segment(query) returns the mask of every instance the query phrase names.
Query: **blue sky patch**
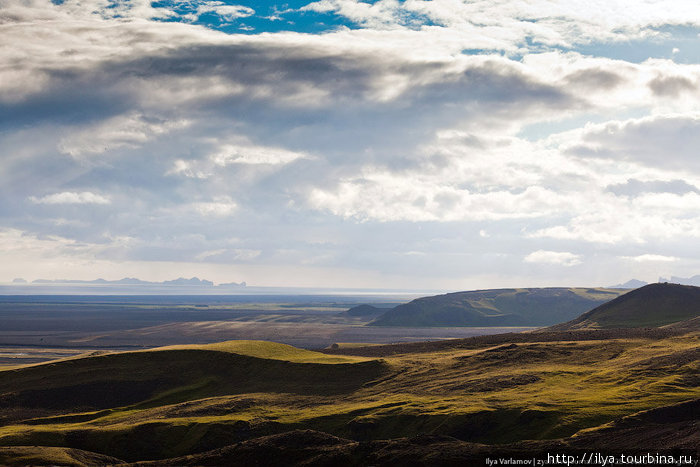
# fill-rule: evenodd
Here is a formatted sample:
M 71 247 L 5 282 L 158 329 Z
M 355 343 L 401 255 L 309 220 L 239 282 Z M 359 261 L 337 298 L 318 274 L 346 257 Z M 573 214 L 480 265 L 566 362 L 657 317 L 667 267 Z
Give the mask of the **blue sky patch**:
M 700 49 L 697 45 L 700 28 L 684 26 L 667 26 L 653 30 L 658 35 L 643 39 L 620 42 L 594 42 L 569 49 L 586 55 L 622 60 L 634 63 L 641 63 L 649 59 L 671 59 L 676 62 L 685 64 L 700 63 Z
M 298 11 L 303 7 L 313 2 L 305 1 L 291 1 L 282 3 L 267 1 L 221 1 L 222 5 L 250 8 L 254 13 L 250 15 L 242 15 L 234 19 L 230 19 L 218 14 L 214 11 L 198 12 L 198 8 L 206 2 L 181 2 L 161 1 L 151 3 L 155 7 L 171 9 L 181 16 L 174 18 L 170 18 L 163 20 L 170 22 L 185 21 L 231 34 L 239 33 L 248 34 L 257 34 L 265 32 L 276 32 L 289 31 L 305 33 L 320 33 L 335 30 L 341 27 L 358 28 L 353 22 L 333 13 L 320 13 L 312 11 Z

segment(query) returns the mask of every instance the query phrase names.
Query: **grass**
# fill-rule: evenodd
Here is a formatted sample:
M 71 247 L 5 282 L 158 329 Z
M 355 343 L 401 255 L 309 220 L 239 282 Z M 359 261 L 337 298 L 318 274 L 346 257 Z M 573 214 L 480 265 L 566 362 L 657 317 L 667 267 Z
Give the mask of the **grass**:
M 557 329 L 608 328 L 657 327 L 697 317 L 700 298 L 700 288 L 676 284 L 660 283 L 655 283 L 633 290 L 586 313 L 568 323 L 563 323 L 552 327 Z
M 284 361 L 298 363 L 336 364 L 339 363 L 355 363 L 369 360 L 365 358 L 338 356 L 334 356 L 298 348 L 284 344 L 262 341 L 239 340 L 218 343 L 199 345 L 188 345 L 163 347 L 156 349 L 157 351 L 170 350 L 205 350 L 230 353 L 258 358 Z
M 485 444 L 564 437 L 635 412 L 700 397 L 700 384 L 696 381 L 700 363 L 693 352 L 700 346 L 700 332 L 661 339 L 623 338 L 600 341 L 530 342 L 397 355 L 380 360 L 325 355 L 278 344 L 245 341 L 196 346 L 183 346 L 82 358 L 0 372 L 0 411 L 6 419 L 0 429 L 0 445 L 70 446 L 130 460 L 163 458 L 212 449 L 249 438 L 301 428 L 310 428 L 357 440 L 391 438 L 427 433 L 442 434 Z
M 46 447 L 39 447 L 35 446 L 29 447 L 24 446 L 22 447 L 0 447 L 0 465 L 7 466 L 50 465 L 74 465 L 78 466 L 87 465 L 103 465 L 116 463 L 117 459 L 93 453 L 68 448 Z

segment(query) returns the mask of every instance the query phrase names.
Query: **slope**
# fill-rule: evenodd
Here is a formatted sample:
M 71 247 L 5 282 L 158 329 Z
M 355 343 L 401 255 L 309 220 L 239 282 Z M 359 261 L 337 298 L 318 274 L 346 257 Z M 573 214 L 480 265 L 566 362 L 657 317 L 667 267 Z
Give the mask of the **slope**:
M 640 288 L 627 293 L 607 303 L 603 304 L 571 321 L 553 326 L 549 330 L 598 329 L 648 327 L 656 327 L 693 319 L 700 315 L 700 287 L 663 283 L 655 283 Z
M 522 442 L 493 446 L 462 441 L 449 436 L 421 435 L 415 437 L 362 443 L 310 430 L 300 430 L 257 438 L 196 455 L 138 464 L 151 466 L 190 465 L 231 465 L 235 464 L 277 466 L 298 465 L 359 466 L 436 465 L 487 465 L 485 458 L 539 457 L 546 458 L 545 453 L 565 452 L 569 455 L 590 456 L 591 450 L 609 451 L 612 447 L 622 452 L 637 453 L 641 444 L 646 451 L 654 450 L 667 453 L 672 448 L 675 454 L 685 451 L 686 455 L 700 453 L 700 432 L 697 428 L 697 418 L 700 413 L 700 398 L 686 402 L 665 406 L 623 417 L 601 427 L 583 431 L 572 437 L 553 440 Z
M 260 392 L 327 395 L 351 391 L 384 372 L 381 362 L 360 358 L 331 356 L 274 343 L 250 341 L 236 341 L 209 345 L 168 347 L 144 351 L 107 354 L 70 359 L 0 371 L 0 423 L 32 417 L 44 417 L 68 411 L 97 411 L 132 405 L 144 407 L 223 395 Z
M 592 288 L 528 288 L 524 289 L 501 289 L 460 292 L 417 299 L 389 310 L 370 324 L 374 326 L 545 326 L 569 320 L 599 305 L 619 296 L 626 291 L 619 290 Z

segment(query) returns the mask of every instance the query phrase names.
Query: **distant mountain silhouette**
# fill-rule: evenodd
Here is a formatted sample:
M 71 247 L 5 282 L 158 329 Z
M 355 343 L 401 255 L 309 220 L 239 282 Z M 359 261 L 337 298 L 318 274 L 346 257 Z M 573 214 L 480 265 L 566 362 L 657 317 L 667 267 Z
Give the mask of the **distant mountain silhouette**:
M 666 283 L 654 283 L 631 291 L 582 315 L 574 320 L 550 327 L 551 330 L 562 330 L 610 328 L 658 327 L 693 319 L 700 315 L 700 287 Z
M 113 285 L 124 286 L 162 286 L 173 287 L 177 286 L 190 287 L 216 287 L 212 281 L 195 277 L 189 279 L 181 277 L 173 280 L 168 280 L 160 282 L 146 281 L 135 278 L 126 277 L 118 280 L 106 280 L 102 278 L 91 280 L 59 279 L 38 279 L 31 282 L 33 284 L 78 285 L 105 285 L 109 286 Z M 238 283 L 233 282 L 219 284 L 217 287 L 228 288 L 247 286 L 245 282 Z M 28 282 L 16 279 L 12 283 L 19 284 L 24 284 Z
M 174 280 L 166 281 L 162 282 L 162 284 L 167 285 L 176 285 L 199 286 L 207 286 L 209 287 L 214 285 L 213 281 L 205 280 L 200 280 L 199 278 L 195 277 L 188 279 L 180 277 L 180 278 Z
M 217 286 L 218 287 L 246 287 L 246 285 L 247 285 L 245 281 L 243 281 L 239 283 L 234 282 L 226 283 L 222 283 Z
M 635 279 L 632 279 L 624 283 L 610 286 L 608 287 L 610 288 L 621 289 L 635 289 L 649 284 L 647 282 Z

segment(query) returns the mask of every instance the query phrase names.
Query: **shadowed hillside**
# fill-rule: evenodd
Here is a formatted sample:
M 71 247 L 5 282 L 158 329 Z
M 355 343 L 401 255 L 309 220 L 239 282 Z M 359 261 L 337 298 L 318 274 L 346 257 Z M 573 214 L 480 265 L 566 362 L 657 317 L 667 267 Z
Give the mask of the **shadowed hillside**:
M 700 414 L 700 399 L 642 412 L 619 419 L 604 427 L 582 432 L 575 437 L 533 442 L 521 442 L 495 446 L 467 442 L 448 436 L 425 435 L 414 437 L 361 443 L 310 430 L 291 432 L 263 437 L 197 455 L 137 464 L 157 466 L 180 465 L 232 465 L 238 463 L 245 465 L 284 466 L 309 462 L 314 465 L 331 466 L 341 465 L 348 466 L 449 465 L 485 465 L 485 457 L 540 456 L 546 460 L 546 452 L 565 452 L 569 455 L 589 453 L 591 449 L 609 450 L 613 446 L 617 449 L 632 453 L 640 452 L 640 442 L 646 450 L 659 450 L 692 453 L 700 446 L 700 433 L 697 429 L 697 418 Z
M 70 359 L 4 371 L 0 380 L 0 422 L 31 417 L 48 416 L 68 409 L 85 411 L 106 409 L 136 404 L 148 406 L 230 394 L 264 392 L 306 394 L 335 394 L 352 391 L 383 373 L 383 365 L 377 361 L 330 356 L 275 343 L 248 341 L 237 341 L 209 345 L 167 347 L 150 351 L 129 352 Z
M 626 291 L 609 289 L 561 288 L 531 288 L 527 289 L 501 289 L 460 292 L 417 299 L 391 309 L 370 324 L 376 326 L 546 326 L 572 319 L 587 311 L 620 295 Z
M 663 283 L 655 283 L 640 288 L 627 293 L 584 314 L 574 320 L 550 327 L 550 330 L 598 329 L 614 328 L 657 327 L 694 319 L 700 315 L 700 287 Z M 689 321 L 685 326 L 692 326 L 693 322 Z
M 113 465 L 123 463 L 120 459 L 91 452 L 77 449 L 56 447 L 32 446 L 14 446 L 12 447 L 0 447 L 0 465 L 5 466 L 21 466 L 40 465 L 63 466 L 82 466 Z

